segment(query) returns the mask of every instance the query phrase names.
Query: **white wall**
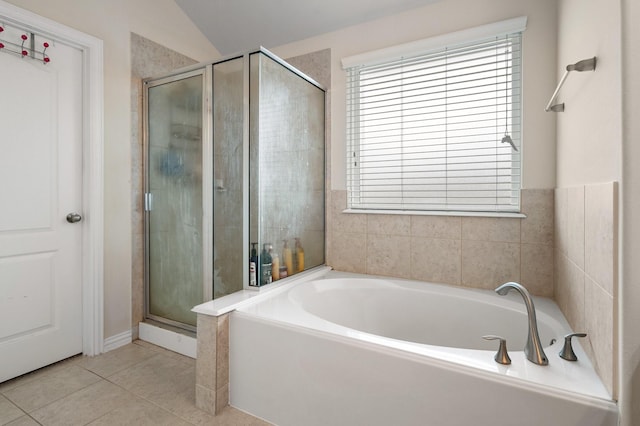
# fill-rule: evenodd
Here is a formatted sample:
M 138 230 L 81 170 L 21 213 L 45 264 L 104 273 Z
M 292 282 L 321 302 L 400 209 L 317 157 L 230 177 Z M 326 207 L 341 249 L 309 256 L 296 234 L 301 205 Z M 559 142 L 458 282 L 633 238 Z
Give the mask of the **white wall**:
M 557 83 L 556 50 L 556 0 L 447 0 L 407 12 L 351 27 L 273 49 L 280 57 L 290 57 L 331 47 L 332 63 L 331 110 L 331 189 L 338 190 L 346 188 L 345 143 L 346 128 L 345 117 L 346 100 L 345 95 L 345 75 L 340 62 L 343 57 L 456 31 L 523 15 L 528 16 L 528 25 L 523 38 L 524 59 L 523 64 L 524 85 L 523 90 L 525 120 L 523 130 L 524 157 L 523 172 L 523 188 L 555 188 L 555 116 L 544 112 L 544 107 Z
M 561 0 L 558 5 L 558 80 L 567 64 L 597 56 L 596 72 L 571 72 L 559 95 L 559 101 L 565 101 L 565 112 L 557 114 L 557 187 L 564 187 L 621 180 L 622 175 L 621 162 L 622 137 L 621 92 L 621 79 L 620 0 Z
M 636 0 L 623 0 L 621 13 L 622 19 L 622 97 L 623 139 L 622 154 L 623 158 L 622 193 L 622 234 L 621 255 L 622 267 L 620 293 L 621 348 L 620 353 L 620 404 L 622 411 L 622 426 L 630 426 L 640 424 L 640 359 L 640 264 L 637 257 L 640 252 L 640 166 L 640 121 L 638 117 L 640 110 L 640 80 L 637 73 L 640 68 L 640 26 L 640 3 Z
M 632 409 L 638 411 L 637 399 L 640 392 L 640 372 L 636 372 L 640 363 L 639 316 L 640 292 L 637 281 L 640 276 L 637 259 L 640 241 L 640 233 L 637 227 L 640 206 L 637 165 L 640 154 L 636 142 L 640 134 L 640 127 L 637 119 L 639 87 L 633 65 L 640 66 L 636 47 L 631 45 L 640 39 L 637 24 L 640 13 L 636 0 L 561 0 L 559 4 L 558 61 L 561 66 L 594 56 L 598 58 L 595 72 L 571 73 L 561 93 L 561 100 L 566 102 L 566 112 L 558 114 L 557 131 L 558 154 L 557 159 L 558 188 L 615 181 L 619 181 L 619 229 L 618 262 L 615 266 L 619 271 L 613 314 L 618 318 L 618 326 L 613 325 L 619 357 L 617 364 L 618 369 L 617 392 L 620 402 L 622 425 L 639 424 L 640 416 L 632 417 Z
M 131 199 L 131 150 L 130 146 L 131 122 L 131 99 L 130 32 L 136 33 L 199 61 L 214 59 L 220 56 L 216 50 L 191 22 L 173 0 L 59 0 L 53 1 L 31 0 L 9 0 L 10 3 L 104 40 L 104 88 L 105 102 L 104 109 L 105 231 L 104 264 L 104 338 L 131 330 L 131 264 L 132 260 Z

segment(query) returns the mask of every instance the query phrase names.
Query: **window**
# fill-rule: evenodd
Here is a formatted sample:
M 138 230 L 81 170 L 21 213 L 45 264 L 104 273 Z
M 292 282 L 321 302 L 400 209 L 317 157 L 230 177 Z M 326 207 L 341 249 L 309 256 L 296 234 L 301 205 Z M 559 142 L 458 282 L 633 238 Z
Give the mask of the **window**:
M 454 42 L 432 46 L 443 42 L 441 38 L 343 60 L 347 73 L 347 170 L 348 208 L 362 210 L 382 210 L 482 212 L 518 212 L 520 207 L 521 161 L 521 35 L 527 18 L 518 18 L 505 25 L 495 24 L 453 35 Z M 475 35 L 472 41 L 459 41 L 463 37 Z

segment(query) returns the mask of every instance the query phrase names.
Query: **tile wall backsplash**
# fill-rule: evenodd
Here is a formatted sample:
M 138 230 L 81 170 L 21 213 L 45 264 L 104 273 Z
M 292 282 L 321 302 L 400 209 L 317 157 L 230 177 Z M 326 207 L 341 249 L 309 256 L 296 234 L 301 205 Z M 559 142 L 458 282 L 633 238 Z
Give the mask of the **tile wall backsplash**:
M 615 337 L 617 328 L 616 314 L 617 298 L 617 215 L 617 183 L 610 183 L 555 189 L 556 210 L 555 227 L 556 231 L 555 254 L 555 299 L 574 330 L 587 332 L 588 337 L 581 342 L 608 390 L 616 397 L 616 372 L 617 346 Z
M 553 297 L 553 272 L 554 197 L 552 189 L 538 190 L 522 190 L 522 211 L 527 215 L 527 219 L 438 216 L 355 214 L 342 212 L 346 207 L 346 191 L 331 191 L 329 208 L 328 251 L 327 264 L 338 270 L 397 277 L 477 288 L 492 289 L 507 281 L 516 281 L 527 287 L 532 294 Z

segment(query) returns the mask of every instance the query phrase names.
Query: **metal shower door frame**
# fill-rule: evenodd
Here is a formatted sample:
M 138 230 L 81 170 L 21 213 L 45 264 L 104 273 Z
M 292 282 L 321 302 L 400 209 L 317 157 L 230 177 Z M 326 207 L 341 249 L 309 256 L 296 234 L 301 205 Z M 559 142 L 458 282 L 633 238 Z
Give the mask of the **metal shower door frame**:
M 213 182 L 213 141 L 211 108 L 212 92 L 212 64 L 198 64 L 191 67 L 180 69 L 165 76 L 143 79 L 143 149 L 144 233 L 144 318 L 182 329 L 195 332 L 196 327 L 169 319 L 151 314 L 149 305 L 150 289 L 150 227 L 149 214 L 152 202 L 150 191 L 149 173 L 150 169 L 149 149 L 150 145 L 149 136 L 149 125 L 148 112 L 149 90 L 154 87 L 178 81 L 200 75 L 203 83 L 202 110 L 202 199 L 203 218 L 202 223 L 202 239 L 203 293 L 204 301 L 212 300 L 213 294 L 212 282 L 213 268 L 213 213 L 212 209 L 213 201 L 213 185 L 205 185 L 205 182 Z

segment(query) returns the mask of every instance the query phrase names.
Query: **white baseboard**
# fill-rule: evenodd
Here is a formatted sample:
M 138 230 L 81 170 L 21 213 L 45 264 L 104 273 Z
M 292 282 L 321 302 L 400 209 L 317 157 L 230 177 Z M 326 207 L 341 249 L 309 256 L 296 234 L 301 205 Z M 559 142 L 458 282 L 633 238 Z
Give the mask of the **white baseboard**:
M 128 344 L 132 342 L 132 334 L 131 329 L 127 331 L 123 332 L 113 336 L 111 336 L 105 339 L 103 345 L 103 352 L 108 352 L 115 349 Z
M 197 342 L 196 338 L 158 327 L 148 323 L 141 322 L 139 325 L 139 339 L 195 359 L 197 354 Z

